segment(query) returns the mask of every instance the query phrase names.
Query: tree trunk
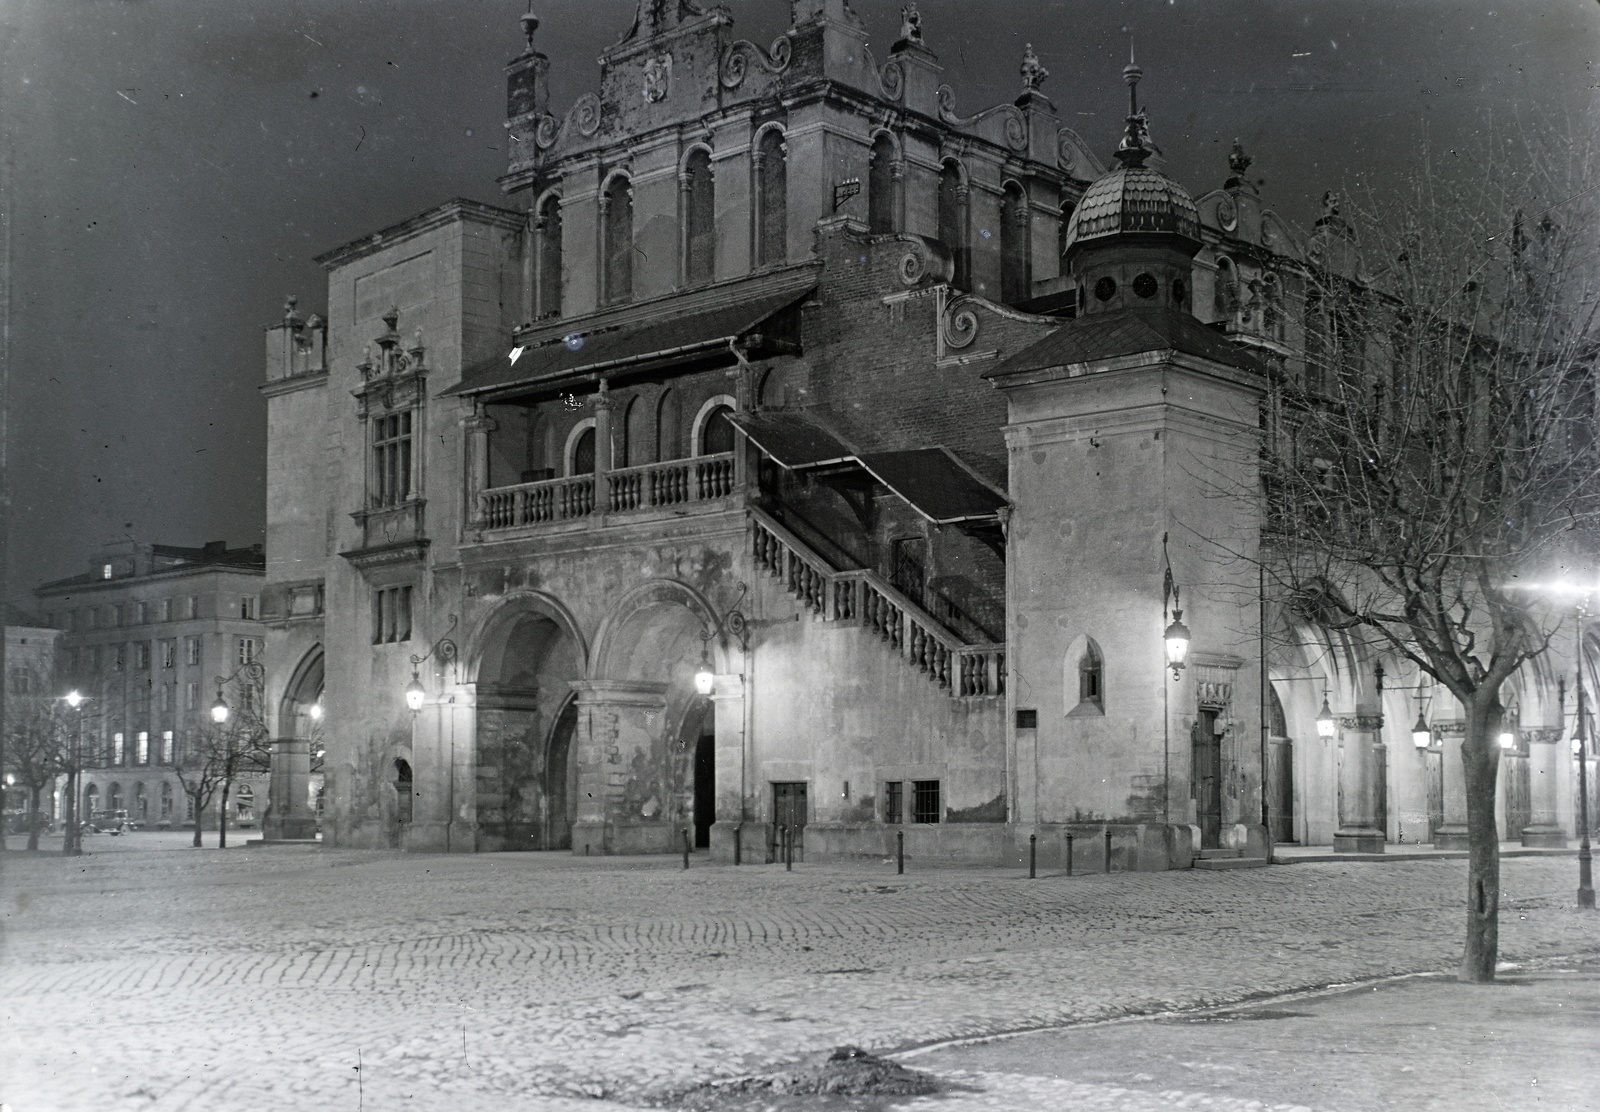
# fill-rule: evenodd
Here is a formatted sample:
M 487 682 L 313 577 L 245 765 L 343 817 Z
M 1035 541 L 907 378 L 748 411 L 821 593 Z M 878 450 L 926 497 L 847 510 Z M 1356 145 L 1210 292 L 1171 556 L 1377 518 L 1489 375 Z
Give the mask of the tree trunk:
M 1463 762 L 1466 782 L 1469 855 L 1466 937 L 1459 979 L 1465 982 L 1491 982 L 1495 976 L 1498 947 L 1498 899 L 1500 888 L 1497 822 L 1495 812 L 1496 785 L 1499 762 L 1497 736 L 1501 726 L 1502 708 L 1495 691 L 1483 691 L 1466 706 L 1465 735 L 1463 741 Z
M 191 796 L 195 803 L 194 812 L 194 830 L 192 846 L 198 848 L 202 847 L 202 830 L 203 808 L 197 794 Z
M 40 825 L 40 803 L 41 789 L 35 785 L 31 790 L 29 799 L 27 851 L 37 851 L 39 847 Z
M 226 836 L 226 828 L 229 792 L 230 784 L 225 780 L 222 787 L 221 801 L 219 812 L 219 834 L 218 845 L 220 849 L 225 849 L 227 845 Z

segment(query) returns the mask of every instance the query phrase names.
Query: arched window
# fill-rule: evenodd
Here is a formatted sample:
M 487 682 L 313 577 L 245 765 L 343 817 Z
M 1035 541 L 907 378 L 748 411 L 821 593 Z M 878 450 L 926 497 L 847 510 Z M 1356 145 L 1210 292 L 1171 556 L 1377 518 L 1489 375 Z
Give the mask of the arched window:
M 1029 238 L 1029 214 L 1026 196 L 1018 182 L 1010 181 L 1005 184 L 1001 210 L 1002 300 L 1009 304 L 1027 300 L 1030 293 Z
M 970 289 L 970 260 L 967 236 L 967 188 L 963 181 L 959 165 L 953 160 L 946 160 L 939 176 L 937 204 L 938 238 L 951 253 L 955 263 L 955 287 L 964 290 Z
M 896 180 L 898 176 L 895 146 L 891 136 L 880 131 L 871 146 L 868 187 L 868 217 L 869 231 L 873 234 L 891 234 L 898 230 Z
M 562 310 L 563 266 L 562 243 L 562 219 L 559 197 L 549 196 L 540 207 L 535 222 L 537 237 L 537 296 L 535 308 L 536 320 L 559 316 Z
M 78 817 L 81 822 L 92 817 L 99 804 L 99 790 L 98 785 L 90 783 L 85 792 L 84 803 L 84 813 Z
M 1080 704 L 1090 704 L 1103 710 L 1104 706 L 1104 672 L 1103 659 L 1096 645 L 1091 639 L 1085 646 L 1078 660 L 1079 700 Z
M 1284 321 L 1282 285 L 1275 275 L 1267 274 L 1263 280 L 1262 315 L 1262 328 L 1265 335 L 1274 340 L 1283 340 Z
M 629 179 L 619 174 L 610 179 L 601 198 L 604 250 L 603 280 L 602 295 L 605 303 L 612 304 L 630 301 L 632 296 L 633 218 L 633 193 Z
M 113 782 L 108 789 L 107 800 L 107 809 L 114 811 L 123 809 L 123 802 L 122 789 L 119 782 Z
M 411 766 L 405 759 L 395 759 L 394 764 L 398 809 L 396 817 L 401 823 L 408 823 L 412 820 L 414 788 Z
M 701 426 L 699 440 L 699 455 L 711 455 L 732 452 L 734 448 L 734 427 L 728 418 L 732 410 L 728 405 L 720 405 L 707 414 Z
M 701 148 L 691 153 L 685 164 L 680 182 L 684 227 L 684 282 L 690 285 L 705 283 L 713 280 L 715 252 L 713 176 L 709 152 Z
M 648 405 L 646 399 L 637 396 L 627 400 L 625 408 L 618 426 L 622 434 L 619 450 L 615 453 L 621 467 L 634 467 L 650 462 L 651 448 L 648 416 Z
M 1285 712 L 1275 687 L 1269 686 L 1268 690 L 1269 698 L 1269 726 L 1270 736 L 1277 737 L 1288 737 L 1288 731 Z
M 681 403 L 679 391 L 669 388 L 664 390 L 657 404 L 656 419 L 656 460 L 660 462 L 681 458 L 681 430 L 682 424 Z
M 596 431 L 592 423 L 580 431 L 572 445 L 568 473 L 573 476 L 591 474 L 595 473 L 596 457 Z
M 164 821 L 170 821 L 172 817 L 173 803 L 173 795 L 171 783 L 162 782 L 160 797 L 161 801 L 159 818 Z
M 786 146 L 782 132 L 775 128 L 770 128 L 761 134 L 754 158 L 757 182 L 756 229 L 757 233 L 756 258 L 757 266 L 783 263 L 787 256 L 787 203 Z
M 142 821 L 148 819 L 148 799 L 146 793 L 146 786 L 144 782 L 140 782 L 135 786 L 134 797 L 134 816 Z

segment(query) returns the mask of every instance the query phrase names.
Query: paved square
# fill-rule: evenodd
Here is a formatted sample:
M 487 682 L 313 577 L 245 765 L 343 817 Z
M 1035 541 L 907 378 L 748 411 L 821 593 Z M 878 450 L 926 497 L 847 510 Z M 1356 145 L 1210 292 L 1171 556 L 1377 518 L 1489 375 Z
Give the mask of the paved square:
M 0 1006 L 7 1041 L 2 1100 L 24 1110 L 339 1108 L 553 1109 L 637 1102 L 714 1077 L 739 1075 L 846 1042 L 881 1051 L 955 1037 L 1137 1012 L 1203 1005 L 1358 978 L 1452 966 L 1458 957 L 1465 862 L 1307 863 L 1241 872 L 1046 876 L 1034 881 L 1009 870 L 915 869 L 899 878 L 890 864 L 716 867 L 699 858 L 687 873 L 676 858 L 586 859 L 559 854 L 504 854 L 446 858 L 307 848 L 191 850 L 181 834 L 91 838 L 88 857 L 6 856 Z M 1600 952 L 1600 917 L 1570 908 L 1576 867 L 1570 857 L 1503 861 L 1502 958 Z

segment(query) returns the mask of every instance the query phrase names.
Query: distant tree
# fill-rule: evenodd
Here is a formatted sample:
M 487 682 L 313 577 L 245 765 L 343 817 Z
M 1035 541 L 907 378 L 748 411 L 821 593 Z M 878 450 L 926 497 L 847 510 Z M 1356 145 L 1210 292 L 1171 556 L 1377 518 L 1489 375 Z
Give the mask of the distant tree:
M 1305 374 L 1284 376 L 1272 389 L 1262 472 L 1267 499 L 1261 562 L 1275 593 L 1307 619 L 1409 662 L 1449 690 L 1464 708 L 1469 870 L 1463 981 L 1492 981 L 1497 957 L 1499 872 L 1495 801 L 1505 681 L 1548 647 L 1564 612 L 1517 584 L 1558 577 L 1558 568 L 1593 562 L 1600 523 L 1600 444 L 1597 440 L 1595 178 L 1589 165 L 1574 168 L 1540 155 L 1573 147 L 1525 145 L 1514 158 L 1503 148 L 1474 163 L 1471 174 L 1422 171 L 1404 196 L 1360 195 L 1327 205 L 1308 253 Z
M 8 696 L 5 721 L 5 773 L 11 775 L 25 796 L 28 834 L 27 850 L 38 851 L 42 820 L 40 801 L 43 794 L 68 767 L 70 731 L 76 727 L 73 712 L 66 709 L 51 695 L 48 677 L 36 668 L 16 669 Z
M 220 792 L 218 848 L 226 848 L 227 807 L 233 784 L 241 777 L 269 771 L 271 758 L 270 735 L 261 712 L 260 682 L 247 676 L 233 684 L 226 719 L 219 723 L 209 714 L 204 724 L 194 731 L 174 756 L 174 770 L 193 805 L 194 819 L 193 847 L 201 847 L 204 810 Z

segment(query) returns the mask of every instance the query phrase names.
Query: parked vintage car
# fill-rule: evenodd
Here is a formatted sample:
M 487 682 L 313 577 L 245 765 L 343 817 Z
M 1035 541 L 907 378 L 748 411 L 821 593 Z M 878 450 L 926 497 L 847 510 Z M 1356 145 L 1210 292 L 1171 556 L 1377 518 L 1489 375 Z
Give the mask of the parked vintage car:
M 127 810 L 98 810 L 93 813 L 88 824 L 88 830 L 93 833 L 107 833 L 116 835 L 133 830 L 137 826 L 129 819 Z

